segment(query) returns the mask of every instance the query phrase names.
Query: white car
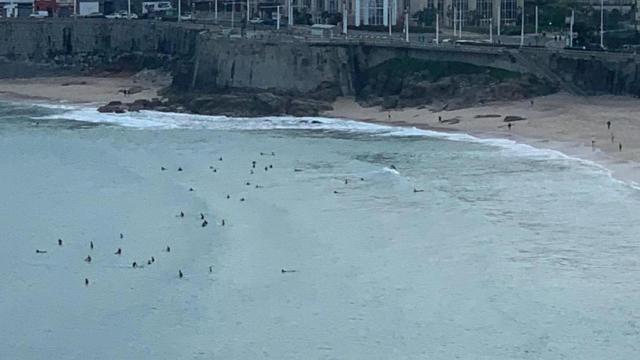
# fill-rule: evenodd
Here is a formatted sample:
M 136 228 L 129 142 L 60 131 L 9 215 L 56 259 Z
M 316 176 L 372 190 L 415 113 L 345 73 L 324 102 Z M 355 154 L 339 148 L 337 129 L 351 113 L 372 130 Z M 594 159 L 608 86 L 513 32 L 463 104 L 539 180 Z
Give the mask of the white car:
M 128 11 L 118 11 L 118 12 L 104 16 L 108 19 L 136 19 L 139 17 L 134 13 L 133 13 L 129 15 L 127 12 Z
M 45 18 L 49 16 L 48 12 L 46 11 L 37 11 L 35 12 L 30 14 L 29 17 L 32 18 Z

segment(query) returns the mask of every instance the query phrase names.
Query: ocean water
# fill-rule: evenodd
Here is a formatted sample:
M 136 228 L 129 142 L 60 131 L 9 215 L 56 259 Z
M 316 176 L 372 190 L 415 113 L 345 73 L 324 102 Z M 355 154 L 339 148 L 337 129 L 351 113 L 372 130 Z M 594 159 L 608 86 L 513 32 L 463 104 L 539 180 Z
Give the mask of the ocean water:
M 0 107 L 0 359 L 635 359 L 640 356 L 640 191 L 611 177 L 605 168 L 558 153 L 503 140 L 381 126 L 336 119 L 312 118 L 235 119 L 147 112 L 108 116 L 83 107 L 2 103 Z M 203 228 L 200 213 L 209 221 Z

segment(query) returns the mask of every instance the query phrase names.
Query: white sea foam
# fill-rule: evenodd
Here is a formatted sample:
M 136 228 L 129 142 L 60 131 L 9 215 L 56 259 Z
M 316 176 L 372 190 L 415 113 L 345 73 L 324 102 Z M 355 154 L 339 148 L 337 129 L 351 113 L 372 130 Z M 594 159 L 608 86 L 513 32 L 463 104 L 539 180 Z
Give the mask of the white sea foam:
M 616 179 L 613 175 L 611 170 L 596 162 L 568 155 L 556 150 L 540 148 L 508 139 L 496 138 L 482 138 L 463 133 L 452 133 L 421 129 L 413 127 L 401 127 L 369 123 L 345 119 L 317 117 L 302 117 L 280 116 L 252 118 L 233 118 L 225 116 L 215 116 L 148 111 L 132 112 L 123 114 L 101 113 L 94 108 L 69 105 L 36 104 L 40 106 L 55 109 L 68 110 L 62 113 L 40 117 L 39 120 L 56 119 L 63 119 L 95 123 L 112 124 L 130 128 L 162 130 L 179 129 L 198 129 L 238 131 L 247 130 L 255 131 L 276 130 L 311 130 L 369 134 L 376 136 L 409 137 L 422 137 L 481 144 L 504 149 L 507 155 L 521 156 L 553 160 L 567 160 L 580 163 L 593 169 L 604 173 L 615 181 L 640 189 L 640 185 L 633 182 L 624 182 Z

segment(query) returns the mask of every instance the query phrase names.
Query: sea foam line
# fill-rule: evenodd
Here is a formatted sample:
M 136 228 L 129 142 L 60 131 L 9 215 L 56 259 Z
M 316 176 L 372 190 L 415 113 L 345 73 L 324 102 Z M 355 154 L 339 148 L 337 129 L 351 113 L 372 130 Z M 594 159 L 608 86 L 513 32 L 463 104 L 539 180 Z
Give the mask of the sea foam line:
M 421 129 L 414 127 L 402 127 L 370 123 L 344 119 L 317 117 L 293 117 L 289 116 L 248 118 L 232 118 L 225 116 L 217 116 L 147 111 L 120 114 L 106 113 L 100 113 L 95 108 L 67 105 L 34 104 L 38 106 L 66 110 L 64 113 L 38 117 L 42 120 L 53 119 L 63 119 L 95 123 L 112 124 L 131 128 L 163 130 L 178 129 L 239 130 L 261 131 L 268 130 L 311 130 L 332 131 L 369 134 L 377 136 L 422 137 L 474 143 L 505 149 L 512 155 L 543 158 L 553 160 L 569 160 L 596 169 L 606 175 L 615 182 L 640 190 L 640 184 L 632 181 L 626 182 L 615 178 L 612 171 L 606 167 L 594 161 L 568 155 L 558 150 L 539 148 L 512 140 L 500 138 L 481 138 L 465 133 L 451 133 L 439 131 Z

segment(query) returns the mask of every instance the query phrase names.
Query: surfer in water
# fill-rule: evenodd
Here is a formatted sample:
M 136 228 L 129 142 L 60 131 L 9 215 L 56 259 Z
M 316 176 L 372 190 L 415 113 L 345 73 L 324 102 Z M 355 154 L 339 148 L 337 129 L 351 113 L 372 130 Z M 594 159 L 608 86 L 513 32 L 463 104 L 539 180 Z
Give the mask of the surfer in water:
M 122 253 L 122 252 L 121 248 L 118 248 L 116 252 L 113 254 L 117 255 L 121 255 Z
M 90 263 L 91 263 L 92 259 L 90 255 L 88 255 L 84 260 L 85 262 Z
M 39 254 L 44 254 L 48 252 L 44 250 L 43 250 L 36 249 L 36 253 Z
M 62 246 L 62 239 L 59 238 L 58 241 L 58 245 L 61 246 Z
M 183 278 L 183 274 L 181 270 L 178 271 L 179 278 Z

